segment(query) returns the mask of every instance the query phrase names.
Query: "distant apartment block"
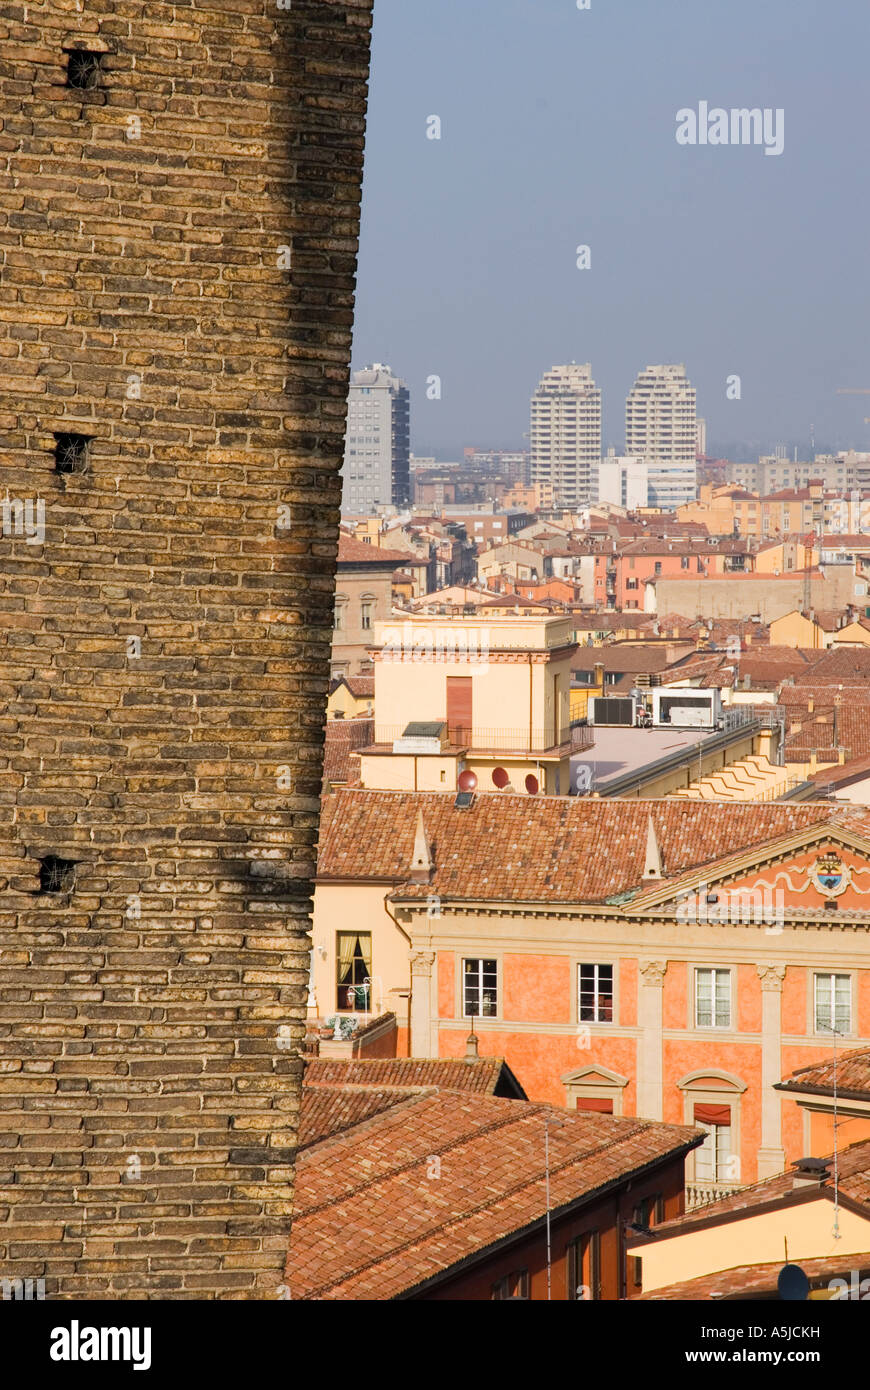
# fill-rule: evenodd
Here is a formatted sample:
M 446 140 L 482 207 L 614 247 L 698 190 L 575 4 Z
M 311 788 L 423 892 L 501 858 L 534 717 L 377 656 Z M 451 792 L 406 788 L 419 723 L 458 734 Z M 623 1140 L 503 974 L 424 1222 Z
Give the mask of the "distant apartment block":
M 695 499 L 697 485 L 696 462 L 697 437 L 696 394 L 686 376 L 685 366 L 679 365 L 651 365 L 639 374 L 627 398 L 626 407 L 626 455 L 632 457 L 643 456 L 649 465 L 649 505 L 669 509 Z
M 812 482 L 820 483 L 825 491 L 841 491 L 870 486 L 870 453 L 859 453 L 853 450 L 836 455 L 818 455 L 811 461 L 790 459 L 781 454 L 762 456 L 755 463 L 728 462 L 725 469 L 725 480 L 764 495 L 787 489 L 804 489 Z
M 543 376 L 531 400 L 531 482 L 539 487 L 544 506 L 573 508 L 595 502 L 597 495 L 597 473 L 601 458 L 601 392 L 592 379 L 591 364 L 555 366 Z
M 349 395 L 343 478 L 342 510 L 349 514 L 372 514 L 379 505 L 405 506 L 410 500 L 410 393 L 407 385 L 393 374 L 389 366 L 376 363 L 353 374 Z
M 644 457 L 617 456 L 610 452 L 600 465 L 598 473 L 598 502 L 612 504 L 630 510 L 649 507 L 650 468 Z

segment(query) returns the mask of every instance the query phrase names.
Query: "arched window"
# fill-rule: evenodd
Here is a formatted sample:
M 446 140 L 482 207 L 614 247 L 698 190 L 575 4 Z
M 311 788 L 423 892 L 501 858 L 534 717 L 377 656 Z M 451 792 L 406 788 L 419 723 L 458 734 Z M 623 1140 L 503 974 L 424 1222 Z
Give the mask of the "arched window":
M 739 1077 L 718 1069 L 706 1069 L 687 1074 L 677 1083 L 683 1094 L 684 1123 L 704 1129 L 707 1137 L 702 1145 L 687 1157 L 687 1209 L 692 1209 L 741 1186 L 741 1102 L 747 1086 Z

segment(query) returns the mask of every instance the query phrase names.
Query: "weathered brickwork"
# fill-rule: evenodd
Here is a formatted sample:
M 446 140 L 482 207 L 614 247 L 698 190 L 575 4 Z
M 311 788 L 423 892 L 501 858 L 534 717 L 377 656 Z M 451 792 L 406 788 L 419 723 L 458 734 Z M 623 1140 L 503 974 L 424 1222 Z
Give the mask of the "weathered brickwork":
M 318 807 L 360 199 L 372 0 L 137 0 L 0 0 L 0 498 L 6 496 L 0 552 L 0 1276 L 45 1279 L 46 1297 L 279 1298 L 289 1225 L 308 969 L 310 893 Z

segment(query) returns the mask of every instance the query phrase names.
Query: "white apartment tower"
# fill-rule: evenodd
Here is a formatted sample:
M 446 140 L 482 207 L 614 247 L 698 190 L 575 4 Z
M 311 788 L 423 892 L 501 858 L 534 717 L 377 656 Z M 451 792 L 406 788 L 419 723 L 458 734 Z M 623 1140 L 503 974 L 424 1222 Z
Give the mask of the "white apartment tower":
M 531 483 L 539 486 L 542 505 L 573 509 L 597 501 L 597 470 L 601 460 L 601 392 L 592 379 L 590 364 L 571 364 L 554 367 L 544 375 L 531 400 Z
M 626 456 L 643 456 L 649 465 L 649 505 L 669 509 L 694 500 L 697 493 L 696 455 L 697 441 L 696 393 L 686 376 L 685 365 L 650 365 L 638 376 L 626 402 Z
M 379 505 L 405 506 L 409 501 L 410 415 L 410 394 L 406 383 L 393 375 L 389 366 L 377 363 L 353 374 L 349 394 L 343 477 L 342 511 L 351 514 L 374 514 Z

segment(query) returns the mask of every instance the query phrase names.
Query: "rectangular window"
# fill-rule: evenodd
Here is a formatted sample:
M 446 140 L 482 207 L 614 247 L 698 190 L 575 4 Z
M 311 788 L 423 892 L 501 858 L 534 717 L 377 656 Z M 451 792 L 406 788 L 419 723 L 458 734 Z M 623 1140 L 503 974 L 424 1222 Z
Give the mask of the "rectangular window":
M 492 1285 L 492 1300 L 514 1299 L 529 1300 L 529 1277 L 527 1269 L 512 1272 L 507 1276 Z
M 731 1024 L 731 970 L 697 969 L 695 973 L 695 1027 L 700 1028 L 728 1028 Z
M 694 1123 L 707 1131 L 707 1136 L 701 1146 L 695 1150 L 695 1178 L 697 1182 L 721 1182 L 736 1181 L 734 1160 L 732 1153 L 731 1107 L 695 1104 L 694 1109 Z
M 463 960 L 463 1017 L 495 1017 L 497 1013 L 497 960 L 476 958 Z
M 372 616 L 373 604 L 369 601 L 361 602 L 361 628 L 364 630 L 370 630 L 372 626 Z
M 570 1243 L 567 1250 L 567 1296 L 569 1301 L 589 1301 L 601 1299 L 600 1275 L 600 1232 L 595 1230 L 586 1233 Z
M 815 974 L 815 1032 L 829 1032 L 833 1031 L 846 1034 L 851 1032 L 851 977 L 847 974 Z
M 371 986 L 372 933 L 337 933 L 336 968 L 336 1008 L 341 1011 L 368 1011 Z
M 660 1194 L 643 1199 L 634 1209 L 633 1216 L 633 1224 L 641 1229 L 650 1230 L 664 1219 L 664 1201 Z M 632 1257 L 632 1274 L 635 1290 L 640 1290 L 642 1286 L 642 1257 Z
M 578 968 L 578 1014 L 580 1022 L 609 1023 L 613 1021 L 613 965 L 581 964 Z

